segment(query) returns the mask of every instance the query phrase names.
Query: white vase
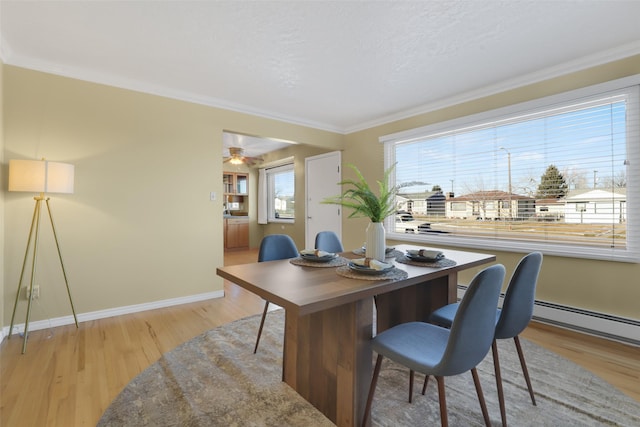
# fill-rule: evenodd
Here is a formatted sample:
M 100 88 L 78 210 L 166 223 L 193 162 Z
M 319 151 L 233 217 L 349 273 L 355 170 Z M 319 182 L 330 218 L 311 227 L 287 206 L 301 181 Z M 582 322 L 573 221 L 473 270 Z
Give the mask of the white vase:
M 385 238 L 385 230 L 382 222 L 370 222 L 366 229 L 366 246 L 365 257 L 372 258 L 384 262 L 385 258 L 386 241 Z

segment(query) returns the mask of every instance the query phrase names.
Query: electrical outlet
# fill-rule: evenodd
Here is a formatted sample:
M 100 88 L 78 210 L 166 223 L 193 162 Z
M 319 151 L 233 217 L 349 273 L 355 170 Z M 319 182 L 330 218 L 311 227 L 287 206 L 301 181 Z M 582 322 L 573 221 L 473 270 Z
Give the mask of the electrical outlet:
M 39 285 L 34 285 L 33 288 L 33 300 L 39 299 L 39 293 L 40 295 L 39 289 Z M 24 298 L 28 300 L 30 295 L 30 291 L 29 287 L 25 287 L 24 290 Z

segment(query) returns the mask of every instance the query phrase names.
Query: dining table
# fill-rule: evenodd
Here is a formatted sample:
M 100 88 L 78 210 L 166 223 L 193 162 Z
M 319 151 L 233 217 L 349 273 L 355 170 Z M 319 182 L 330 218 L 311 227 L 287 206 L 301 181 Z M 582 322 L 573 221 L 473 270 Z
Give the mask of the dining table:
M 496 261 L 495 255 L 475 252 L 401 244 L 389 249 L 385 263 L 392 265 L 380 271 L 362 271 L 358 268 L 364 256 L 361 249 L 341 253 L 325 263 L 309 261 L 303 257 L 265 262 L 219 267 L 216 274 L 282 308 L 285 312 L 282 379 L 338 426 L 353 426 L 361 424 L 372 374 L 373 356 L 371 342 L 373 335 L 403 322 L 416 321 L 427 321 L 430 313 L 440 307 L 457 300 L 458 273 Z M 442 257 L 427 262 L 406 256 L 420 249 L 442 252 Z

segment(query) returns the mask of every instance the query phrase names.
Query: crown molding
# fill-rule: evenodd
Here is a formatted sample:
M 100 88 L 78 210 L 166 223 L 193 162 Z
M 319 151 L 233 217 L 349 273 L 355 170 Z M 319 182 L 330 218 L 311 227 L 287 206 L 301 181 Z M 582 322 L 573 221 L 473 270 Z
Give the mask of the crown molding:
M 5 64 L 60 76 L 119 88 L 207 106 L 274 120 L 336 133 L 343 134 L 343 129 L 332 125 L 302 118 L 272 112 L 242 104 L 230 102 L 222 99 L 203 96 L 189 92 L 171 89 L 163 86 L 153 85 L 148 83 L 96 71 L 64 66 L 50 62 L 13 54 L 7 54 Z
M 236 112 L 344 135 L 353 133 L 438 110 L 521 87 L 580 71 L 593 67 L 640 54 L 640 41 L 631 43 L 531 73 L 478 89 L 428 103 L 421 106 L 345 128 L 298 117 L 290 116 L 212 97 L 207 97 L 188 92 L 170 89 L 165 87 L 103 73 L 70 67 L 18 55 L 14 53 L 4 39 L 0 39 L 0 59 L 6 64 L 61 76 L 120 88 Z

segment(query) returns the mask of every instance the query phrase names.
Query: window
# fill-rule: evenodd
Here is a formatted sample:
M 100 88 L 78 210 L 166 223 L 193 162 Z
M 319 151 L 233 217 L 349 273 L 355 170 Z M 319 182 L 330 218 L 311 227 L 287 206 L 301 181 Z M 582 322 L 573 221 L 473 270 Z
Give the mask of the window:
M 451 205 L 451 210 L 456 211 L 465 211 L 466 209 L 466 203 L 460 202 L 452 202 Z
M 383 137 L 386 166 L 396 164 L 391 182 L 399 187 L 398 210 L 409 211 L 414 220 L 409 222 L 390 220 L 387 224 L 390 237 L 434 244 L 525 251 L 538 250 L 559 255 L 628 261 L 640 261 L 640 203 L 638 199 L 640 183 L 639 91 L 640 75 L 630 78 L 472 116 Z M 440 200 L 440 209 L 419 208 L 428 205 L 421 200 Z M 411 208 L 407 208 L 406 200 L 417 201 Z M 431 227 L 418 227 L 427 222 Z
M 268 221 L 272 222 L 281 221 L 293 222 L 295 215 L 295 187 L 294 166 L 293 163 L 266 169 L 267 197 Z

